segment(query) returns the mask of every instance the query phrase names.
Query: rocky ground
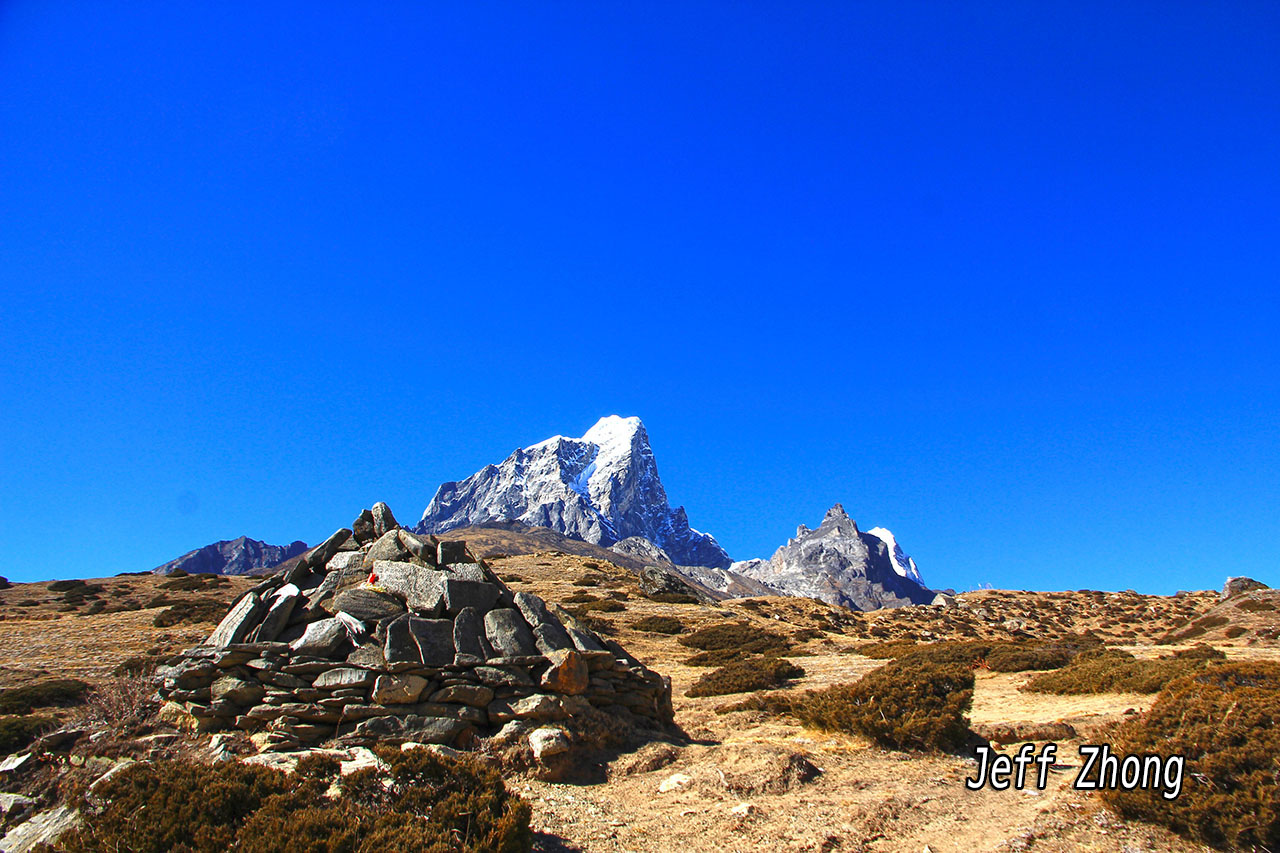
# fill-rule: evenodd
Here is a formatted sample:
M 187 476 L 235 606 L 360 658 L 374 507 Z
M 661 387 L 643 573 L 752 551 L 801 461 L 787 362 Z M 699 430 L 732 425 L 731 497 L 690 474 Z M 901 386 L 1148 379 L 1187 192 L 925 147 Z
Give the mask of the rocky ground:
M 606 780 L 587 784 L 552 783 L 529 776 L 512 777 L 509 784 L 531 801 L 541 850 L 622 851 L 696 850 L 893 851 L 1009 850 L 1188 851 L 1202 849 L 1155 827 L 1118 821 L 1091 795 L 1071 790 L 1077 744 L 1096 737 L 1106 725 L 1149 706 L 1153 696 L 1119 694 L 1055 696 L 1019 692 L 1029 675 L 979 672 L 971 716 L 975 730 L 1007 746 L 1020 740 L 1056 736 L 1062 763 L 1046 790 L 967 791 L 962 782 L 975 768 L 968 758 L 887 751 L 859 738 L 824 733 L 755 712 L 717 712 L 738 697 L 688 698 L 685 691 L 707 670 L 682 664 L 692 653 L 672 636 L 642 631 L 633 626 L 645 616 L 674 616 L 690 629 L 726 621 L 740 621 L 794 638 L 798 645 L 789 657 L 806 671 L 788 690 L 850 682 L 884 662 L 858 654 L 859 646 L 875 640 L 1040 637 L 1091 630 L 1141 656 L 1156 656 L 1171 647 L 1153 645 L 1218 605 L 1217 593 L 1197 592 L 1166 598 L 1132 593 L 983 591 L 961 594 L 955 607 L 914 607 L 859 615 L 810 600 L 775 598 L 742 599 L 712 605 L 660 603 L 643 596 L 632 573 L 601 558 L 545 552 L 490 561 L 514 591 L 528 591 L 582 612 L 596 630 L 613 637 L 646 665 L 672 678 L 676 722 L 685 735 L 611 757 Z M 257 579 L 197 580 L 166 587 L 173 579 L 142 575 L 90 581 L 88 591 L 21 583 L 0 593 L 0 688 L 57 676 L 111 685 L 121 664 L 130 658 L 162 657 L 203 640 L 217 620 L 201 617 L 201 607 L 224 606 Z M 1266 631 L 1275 626 L 1274 611 L 1252 605 L 1248 630 L 1229 638 L 1216 623 L 1212 642 L 1233 657 L 1280 657 Z M 80 711 L 71 707 L 50 712 L 72 718 Z

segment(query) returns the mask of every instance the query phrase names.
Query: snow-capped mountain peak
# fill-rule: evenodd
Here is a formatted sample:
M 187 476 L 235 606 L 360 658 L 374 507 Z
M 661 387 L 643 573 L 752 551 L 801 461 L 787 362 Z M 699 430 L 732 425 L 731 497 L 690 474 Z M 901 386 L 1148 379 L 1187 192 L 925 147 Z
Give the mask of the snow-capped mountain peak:
M 895 571 L 901 576 L 922 583 L 921 577 L 915 561 L 905 553 L 897 542 L 892 532 L 882 527 L 876 527 L 864 532 L 870 535 L 874 536 L 884 542 L 888 550 L 891 564 Z
M 712 536 L 692 530 L 682 507 L 672 508 L 659 477 L 648 434 L 639 418 L 610 416 L 602 418 L 580 438 L 557 436 L 515 451 L 499 465 L 490 465 L 465 480 L 442 484 L 421 518 L 420 531 L 437 533 L 464 526 L 508 519 L 552 529 L 575 538 L 606 546 L 633 536 L 643 536 L 684 565 L 726 567 L 731 561 Z
M 825 515 L 820 525 L 812 530 L 801 524 L 794 537 L 768 560 L 751 560 L 733 563 L 731 570 L 763 583 L 785 594 L 805 596 L 861 610 L 926 603 L 932 600 L 933 593 L 924 586 L 914 561 L 903 552 L 890 532 L 882 527 L 862 532 L 840 504 L 835 504 Z

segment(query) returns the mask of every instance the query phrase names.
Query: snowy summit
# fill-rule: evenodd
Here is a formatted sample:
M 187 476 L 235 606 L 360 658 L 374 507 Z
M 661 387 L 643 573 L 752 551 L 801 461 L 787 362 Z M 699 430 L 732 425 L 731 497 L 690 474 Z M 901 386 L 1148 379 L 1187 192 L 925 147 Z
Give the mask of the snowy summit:
M 690 528 L 683 506 L 672 509 L 660 479 L 647 432 L 638 417 L 607 416 L 602 418 L 579 439 L 558 435 L 514 452 L 498 465 L 490 465 L 460 482 L 442 483 L 425 511 L 418 528 L 423 533 L 440 533 L 461 527 L 499 521 L 514 521 L 552 529 L 569 536 L 606 547 L 628 537 L 641 536 L 664 550 L 677 564 L 725 568 L 732 561 L 713 537 Z

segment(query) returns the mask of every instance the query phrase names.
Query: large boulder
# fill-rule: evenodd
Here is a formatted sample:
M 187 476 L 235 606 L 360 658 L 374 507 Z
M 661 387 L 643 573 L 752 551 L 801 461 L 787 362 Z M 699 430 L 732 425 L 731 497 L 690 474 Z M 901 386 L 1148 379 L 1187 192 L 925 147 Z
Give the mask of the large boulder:
M 1224 601 L 1237 595 L 1260 589 L 1269 589 L 1268 585 L 1248 577 L 1239 576 L 1227 578 L 1220 599 Z

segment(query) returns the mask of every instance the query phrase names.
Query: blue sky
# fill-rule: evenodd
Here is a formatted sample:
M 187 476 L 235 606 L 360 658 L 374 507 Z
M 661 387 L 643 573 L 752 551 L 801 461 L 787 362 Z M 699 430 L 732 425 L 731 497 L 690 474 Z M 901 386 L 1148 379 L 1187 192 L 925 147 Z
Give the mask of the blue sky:
M 765 556 L 839 500 L 862 525 L 891 527 L 934 587 L 1175 589 L 1216 587 L 1237 573 L 1280 585 L 1280 51 L 1280 7 L 1273 3 L 389 4 L 94 4 L 7 1 L 0 10 L 0 530 L 11 580 L 140 571 L 217 538 L 315 541 L 379 498 L 413 521 L 439 485 L 555 433 L 579 435 L 605 413 L 643 417 L 670 496 L 737 558 Z

